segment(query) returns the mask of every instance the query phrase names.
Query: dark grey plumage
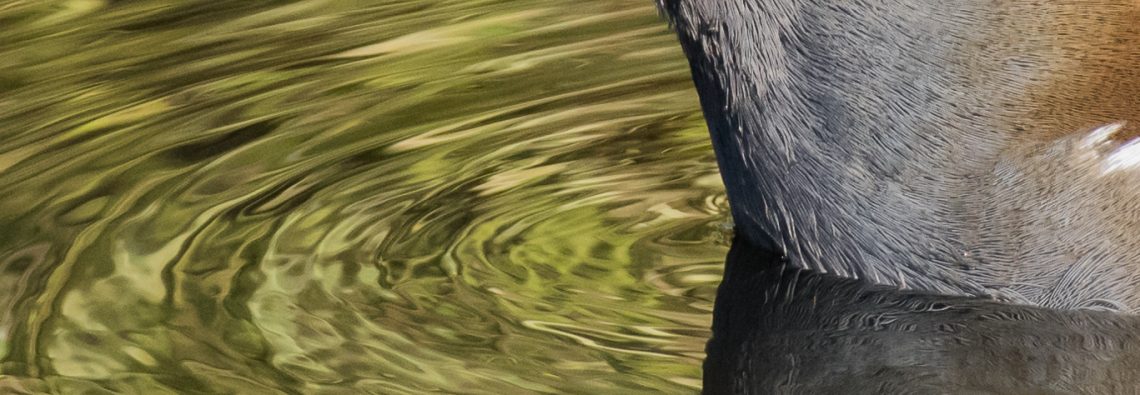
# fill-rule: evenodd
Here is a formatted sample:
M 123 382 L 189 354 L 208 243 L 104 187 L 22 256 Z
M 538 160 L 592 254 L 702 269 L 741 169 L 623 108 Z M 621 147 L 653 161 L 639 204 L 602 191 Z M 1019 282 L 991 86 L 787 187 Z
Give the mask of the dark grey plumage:
M 1133 132 L 1127 121 L 1140 121 L 1140 2 L 1133 0 L 982 1 L 856 0 L 658 0 L 677 31 L 690 63 L 731 203 L 738 232 L 755 245 L 782 252 L 795 267 L 909 289 L 952 295 L 984 295 L 1008 301 L 1056 308 L 1136 311 L 1140 306 L 1140 147 L 1120 141 Z

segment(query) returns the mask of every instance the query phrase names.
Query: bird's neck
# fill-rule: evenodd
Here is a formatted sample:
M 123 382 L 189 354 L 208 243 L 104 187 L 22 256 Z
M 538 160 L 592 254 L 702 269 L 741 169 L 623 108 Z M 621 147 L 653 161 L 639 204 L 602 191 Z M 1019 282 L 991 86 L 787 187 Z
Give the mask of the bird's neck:
M 1140 86 L 1140 18 L 1140 3 L 1134 0 L 1030 2 L 918 1 L 662 0 L 662 7 L 673 20 L 690 63 L 739 230 L 754 243 L 781 250 L 804 267 L 873 281 L 949 293 L 985 293 L 988 265 L 970 252 L 976 243 L 1006 243 L 985 222 L 995 195 L 995 167 L 1028 155 L 1070 133 L 1108 122 L 1137 119 L 1136 104 Z

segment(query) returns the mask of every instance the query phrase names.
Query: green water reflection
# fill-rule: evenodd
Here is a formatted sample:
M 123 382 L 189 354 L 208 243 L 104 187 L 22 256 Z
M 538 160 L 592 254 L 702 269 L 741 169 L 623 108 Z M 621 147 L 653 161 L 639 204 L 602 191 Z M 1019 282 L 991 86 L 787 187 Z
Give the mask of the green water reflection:
M 553 393 L 693 393 L 698 386 L 712 300 L 726 249 L 726 203 L 683 57 L 649 0 L 505 1 L 220 1 L 0 0 L 0 324 L 0 392 L 7 393 Z

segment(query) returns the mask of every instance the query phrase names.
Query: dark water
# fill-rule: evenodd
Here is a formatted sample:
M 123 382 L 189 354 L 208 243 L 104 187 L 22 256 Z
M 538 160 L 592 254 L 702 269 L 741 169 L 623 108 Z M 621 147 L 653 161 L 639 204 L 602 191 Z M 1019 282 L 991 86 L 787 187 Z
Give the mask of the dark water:
M 704 376 L 706 394 L 766 395 L 771 394 L 948 394 L 999 395 L 1086 394 L 1140 394 L 1140 317 L 1104 311 L 1051 309 L 984 298 L 929 294 L 793 268 L 792 263 L 770 252 L 735 241 L 727 257 L 725 273 L 716 298 L 712 336 L 707 349 Z
M 700 384 L 700 366 L 726 247 L 727 207 L 682 54 L 649 0 L 505 1 L 207 1 L 0 1 L 0 390 L 6 393 L 584 393 L 693 393 Z

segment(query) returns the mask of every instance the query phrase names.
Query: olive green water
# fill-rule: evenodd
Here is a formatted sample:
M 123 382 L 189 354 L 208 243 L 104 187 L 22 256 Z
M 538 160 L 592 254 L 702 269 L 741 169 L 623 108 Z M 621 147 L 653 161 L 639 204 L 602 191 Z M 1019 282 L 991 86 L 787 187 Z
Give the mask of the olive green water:
M 0 356 L 0 393 L 487 393 L 692 393 L 697 391 L 713 296 L 726 250 L 727 206 L 683 56 L 649 0 L 497 1 L 222 1 L 0 0 Z

